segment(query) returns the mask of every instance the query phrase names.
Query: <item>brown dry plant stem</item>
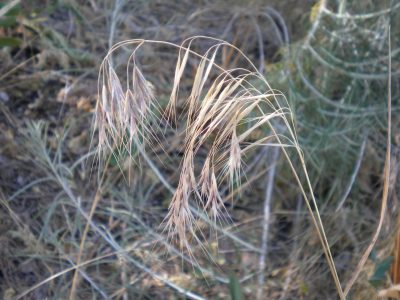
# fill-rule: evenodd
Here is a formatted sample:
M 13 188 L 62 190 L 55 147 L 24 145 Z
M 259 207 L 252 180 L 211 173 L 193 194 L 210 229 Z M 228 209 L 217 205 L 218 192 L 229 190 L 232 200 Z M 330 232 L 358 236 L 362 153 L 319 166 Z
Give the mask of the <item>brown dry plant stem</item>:
M 176 189 L 172 189 L 173 194 L 164 223 L 164 229 L 171 241 L 175 240 L 192 256 L 190 241 L 197 241 L 201 246 L 203 234 L 198 226 L 198 215 L 193 214 L 193 203 L 206 213 L 214 224 L 221 219 L 226 211 L 224 200 L 219 189 L 222 184 L 229 184 L 231 191 L 241 183 L 243 159 L 255 148 L 266 145 L 279 146 L 287 161 L 304 198 L 321 243 L 340 298 L 344 299 L 343 293 L 315 198 L 302 151 L 298 142 L 294 126 L 293 115 L 285 96 L 279 91 L 273 89 L 247 56 L 238 48 L 224 41 L 204 36 L 196 36 L 186 40 L 180 45 L 163 41 L 135 39 L 118 43 L 111 48 L 100 66 L 98 90 L 99 98 L 97 103 L 94 123 L 98 133 L 98 156 L 101 161 L 116 149 L 122 149 L 130 155 L 135 148 L 142 152 L 151 151 L 155 143 L 160 144 L 162 131 L 155 125 L 163 122 L 164 127 L 173 127 L 177 122 L 184 123 L 184 146 L 179 179 Z M 177 49 L 177 60 L 169 102 L 163 109 L 156 98 L 153 85 L 147 81 L 139 67 L 139 52 L 144 45 L 170 47 Z M 111 60 L 117 51 L 125 50 L 134 47 L 126 64 L 126 82 L 122 83 Z M 223 47 L 230 47 L 248 68 L 236 68 L 227 70 L 222 67 L 224 59 L 220 57 Z M 301 172 L 307 181 L 304 187 L 288 151 L 293 148 L 301 163 Z M 195 46 L 196 42 L 215 43 L 203 54 L 197 52 Z M 199 171 L 195 167 L 201 149 L 206 149 L 206 156 Z M 198 65 L 193 78 L 188 77 L 187 68 L 189 61 Z M 184 97 L 185 91 L 180 90 L 181 82 L 190 80 L 191 84 L 188 94 Z M 185 113 L 180 112 L 178 117 L 178 108 L 183 106 Z
M 83 232 L 79 249 L 78 255 L 76 259 L 76 264 L 77 266 L 74 272 L 74 276 L 73 276 L 69 299 L 72 300 L 76 299 L 76 295 L 77 289 L 79 282 L 79 265 L 80 265 L 83 254 L 85 244 L 87 235 L 90 227 L 90 223 L 91 222 L 87 221 Z M 101 192 L 100 188 L 99 188 L 95 195 L 91 208 L 89 215 L 89 219 L 90 221 L 93 217 L 94 213 L 98 203 L 101 196 Z
M 106 164 L 103 172 L 101 177 L 99 181 L 99 186 L 94 197 L 92 204 L 84 230 L 82 234 L 81 242 L 80 243 L 78 255 L 76 259 L 76 264 L 77 266 L 74 272 L 71 289 L 70 292 L 69 299 L 72 300 L 76 299 L 76 294 L 79 283 L 79 266 L 81 262 L 84 250 L 86 240 L 90 227 L 90 223 L 93 217 L 98 204 L 101 197 L 101 187 L 106 175 L 107 168 L 109 164 L 109 159 Z
M 390 187 L 391 163 L 391 124 L 392 126 L 391 117 L 392 112 L 391 85 L 391 79 L 392 75 L 391 70 L 391 53 L 390 30 L 390 25 L 389 27 L 389 39 L 388 43 L 389 51 L 388 58 L 389 56 L 388 65 L 388 99 L 387 97 L 388 112 L 387 137 L 385 162 L 383 176 L 384 174 L 383 190 L 381 202 L 381 207 L 379 220 L 378 225 L 370 243 L 361 258 L 351 278 L 347 284 L 344 291 L 345 297 L 347 295 L 357 279 L 363 268 L 375 245 L 381 231 L 385 217 L 386 213 L 388 199 Z
M 76 295 L 77 289 L 79 282 L 79 265 L 81 262 L 84 250 L 86 240 L 90 227 L 90 222 L 91 222 L 102 194 L 101 188 L 105 178 L 111 157 L 110 155 L 106 163 L 98 184 L 99 186 L 94 197 L 90 210 L 86 224 L 83 231 L 79 249 L 78 255 L 76 259 L 76 263 L 77 267 L 74 272 L 70 294 L 69 299 L 72 300 L 76 299 Z

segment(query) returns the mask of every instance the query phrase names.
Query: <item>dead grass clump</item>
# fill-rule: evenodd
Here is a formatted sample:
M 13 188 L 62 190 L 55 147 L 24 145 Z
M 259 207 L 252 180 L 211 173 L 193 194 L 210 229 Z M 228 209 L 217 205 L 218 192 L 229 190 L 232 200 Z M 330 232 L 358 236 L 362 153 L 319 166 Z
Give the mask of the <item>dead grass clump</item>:
M 161 140 L 159 131 L 156 124 L 173 127 L 177 120 L 184 125 L 184 146 L 178 183 L 175 189 L 166 183 L 166 187 L 172 190 L 173 195 L 163 226 L 170 239 L 178 242 L 181 248 L 192 254 L 190 240 L 194 240 L 201 244 L 202 234 L 197 225 L 199 217 L 194 212 L 193 207 L 197 207 L 205 212 L 215 224 L 226 209 L 219 187 L 224 183 L 231 187 L 240 185 L 240 175 L 243 169 L 242 158 L 251 150 L 258 146 L 267 145 L 280 147 L 288 161 L 297 183 L 300 187 L 320 239 L 339 292 L 342 296 L 342 292 L 308 177 L 302 154 L 293 126 L 291 111 L 283 94 L 272 89 L 264 77 L 239 49 L 223 41 L 205 37 L 194 37 L 183 42 L 180 46 L 167 42 L 148 40 L 131 40 L 119 43 L 110 49 L 101 66 L 99 81 L 99 99 L 96 110 L 95 125 L 99 134 L 98 157 L 102 160 L 117 147 L 124 147 L 129 154 L 133 144 L 146 158 L 146 150 L 151 151 L 151 137 L 156 137 L 156 142 Z M 174 48 L 179 52 L 169 101 L 165 107 L 161 108 L 138 67 L 139 53 L 143 44 L 159 44 Z M 220 64 L 220 50 L 226 46 L 248 61 L 249 69 L 223 69 Z M 123 89 L 112 62 L 112 57 L 117 51 L 129 47 L 133 48 L 126 66 L 127 81 Z M 189 61 L 197 62 L 193 79 L 187 97 L 181 98 L 180 83 L 185 77 Z M 298 173 L 294 168 L 286 148 L 293 148 L 302 162 L 302 174 L 306 180 L 305 186 L 301 181 Z M 203 40 L 211 41 L 215 44 L 202 55 L 193 49 L 193 43 Z M 207 153 L 200 172 L 196 172 L 195 162 L 200 150 L 205 148 Z M 260 129 L 264 133 L 251 141 L 248 136 Z M 177 117 L 178 103 L 185 108 Z M 155 113 L 160 109 L 161 115 Z

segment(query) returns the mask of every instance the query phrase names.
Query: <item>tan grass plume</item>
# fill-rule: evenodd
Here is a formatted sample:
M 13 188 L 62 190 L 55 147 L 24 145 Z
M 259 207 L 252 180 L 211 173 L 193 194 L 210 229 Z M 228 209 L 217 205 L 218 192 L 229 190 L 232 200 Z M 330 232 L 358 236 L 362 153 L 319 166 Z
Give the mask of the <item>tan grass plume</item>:
M 225 212 L 225 205 L 219 189 L 222 184 L 228 184 L 233 187 L 241 184 L 243 157 L 254 148 L 271 142 L 280 147 L 287 160 L 306 202 L 341 298 L 343 294 L 334 264 L 305 165 L 304 158 L 296 137 L 291 110 L 285 97 L 282 93 L 271 88 L 268 82 L 247 57 L 236 47 L 224 41 L 207 37 L 198 36 L 187 39 L 180 45 L 163 41 L 145 40 L 131 40 L 118 43 L 110 49 L 101 66 L 99 77 L 99 100 L 96 107 L 95 126 L 98 132 L 98 148 L 99 158 L 103 158 L 117 147 L 125 148 L 129 154 L 134 144 L 144 148 L 152 138 L 162 133 L 153 125 L 158 122 L 185 123 L 184 153 L 181 165 L 179 181 L 172 197 L 164 224 L 164 229 L 171 239 L 177 240 L 182 247 L 190 251 L 190 239 L 200 240 L 198 231 L 196 218 L 191 209 L 191 205 L 196 204 L 215 222 Z M 177 57 L 170 98 L 165 108 L 161 108 L 154 94 L 151 84 L 147 81 L 139 68 L 137 53 L 144 46 L 160 45 L 177 50 Z M 122 84 L 109 58 L 120 49 L 133 48 L 126 67 L 126 84 Z M 219 59 L 224 46 L 233 49 L 247 68 L 222 69 Z M 294 149 L 303 166 L 301 172 L 306 178 L 306 184 L 301 182 L 299 174 L 294 167 L 288 152 L 288 147 Z M 183 80 L 187 80 L 189 63 L 196 65 L 194 75 L 187 95 L 180 90 Z M 195 162 L 201 148 L 207 149 L 207 154 L 200 171 L 196 171 Z M 214 44 L 202 55 L 194 45 L 203 42 Z M 185 117 L 178 113 L 178 106 L 184 107 Z

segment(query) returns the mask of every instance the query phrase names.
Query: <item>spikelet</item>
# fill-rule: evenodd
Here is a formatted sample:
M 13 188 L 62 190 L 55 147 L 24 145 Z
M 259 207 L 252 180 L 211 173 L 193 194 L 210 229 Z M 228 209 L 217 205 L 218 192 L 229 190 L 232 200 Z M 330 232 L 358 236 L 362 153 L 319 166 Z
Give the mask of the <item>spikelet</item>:
M 202 55 L 192 51 L 192 44 L 196 37 L 187 40 L 179 47 L 172 88 L 168 104 L 162 112 L 167 120 L 175 122 L 180 86 L 189 61 L 192 56 L 199 58 L 197 67 L 188 96 L 184 102 L 186 115 L 183 120 L 186 124 L 183 156 L 178 184 L 173 194 L 164 223 L 164 229 L 171 238 L 176 238 L 182 247 L 188 247 L 189 234 L 197 239 L 195 229 L 196 219 L 191 210 L 191 205 L 198 206 L 206 212 L 214 223 L 225 209 L 223 199 L 219 190 L 219 185 L 228 183 L 232 189 L 234 185 L 240 186 L 241 181 L 242 159 L 245 153 L 252 149 L 251 145 L 262 145 L 266 137 L 261 138 L 242 148 L 253 131 L 261 127 L 270 126 L 272 119 L 284 119 L 287 112 L 282 110 L 277 102 L 278 93 L 271 90 L 268 84 L 251 63 L 252 71 L 241 69 L 224 70 L 217 63 L 221 47 L 229 44 L 219 41 Z M 147 81 L 135 60 L 138 49 L 149 41 L 133 40 L 118 45 L 112 48 L 102 64 L 99 79 L 100 100 L 97 105 L 95 122 L 99 136 L 99 153 L 105 153 L 108 149 L 112 151 L 114 147 L 125 147 L 129 153 L 133 145 L 138 145 L 144 149 L 148 140 L 156 138 L 161 132 L 155 132 L 150 122 L 159 108 L 151 86 Z M 125 90 L 111 63 L 111 55 L 120 47 L 131 44 L 135 47 L 127 66 L 127 84 Z M 207 155 L 200 172 L 196 174 L 194 166 L 200 149 L 207 149 Z M 263 86 L 261 91 L 252 85 L 253 80 L 259 81 Z M 169 46 L 175 46 L 169 43 L 157 42 Z

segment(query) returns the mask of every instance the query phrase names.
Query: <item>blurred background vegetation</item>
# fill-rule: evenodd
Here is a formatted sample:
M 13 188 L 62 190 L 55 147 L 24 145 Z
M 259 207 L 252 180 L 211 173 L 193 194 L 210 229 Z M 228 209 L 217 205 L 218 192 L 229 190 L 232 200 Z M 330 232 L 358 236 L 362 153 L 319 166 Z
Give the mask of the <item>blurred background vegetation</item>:
M 231 42 L 249 56 L 274 89 L 280 89 L 287 97 L 293 110 L 299 142 L 303 149 L 322 217 L 342 284 L 346 284 L 376 229 L 381 202 L 386 144 L 387 120 L 389 38 L 391 43 L 392 83 L 392 168 L 388 209 L 380 237 L 348 299 L 373 299 L 386 296 L 390 287 L 400 283 L 399 185 L 397 180 L 400 140 L 399 96 L 400 52 L 400 2 L 396 0 L 263 1 L 59 0 L 13 0 L 0 3 L 0 299 L 7 299 L 207 299 L 338 299 L 322 250 L 297 186 L 284 159 L 265 146 L 247 160 L 246 177 L 237 199 L 227 207 L 232 221 L 217 226 L 218 235 L 206 246 L 213 259 L 203 255 L 201 247 L 193 248 L 197 264 L 193 266 L 188 255 L 172 244 L 166 243 L 159 226 L 166 214 L 171 196 L 146 160 L 133 163 L 125 153 L 113 153 L 105 173 L 96 163 L 92 149 L 92 119 L 97 97 L 97 82 L 99 66 L 108 49 L 116 42 L 136 38 L 170 41 L 179 44 L 186 38 L 197 35 L 211 36 Z M 167 101 L 177 55 L 164 47 L 153 47 L 141 53 L 142 67 L 160 102 Z M 179 176 L 176 162 L 167 160 L 158 169 L 174 184 Z M 168 154 L 179 157 L 182 143 L 179 135 L 167 136 Z M 243 62 L 227 52 L 226 67 L 243 66 Z M 93 226 L 85 233 L 88 214 L 93 216 Z M 195 49 L 203 53 L 210 45 L 198 43 Z M 123 54 L 114 61 L 117 66 L 128 58 Z M 75 274 L 74 267 L 79 263 L 85 263 Z M 206 232 L 211 225 L 205 220 L 203 225 Z M 189 77 L 181 86 L 191 86 Z M 272 187 L 271 196 L 266 191 L 268 186 Z

